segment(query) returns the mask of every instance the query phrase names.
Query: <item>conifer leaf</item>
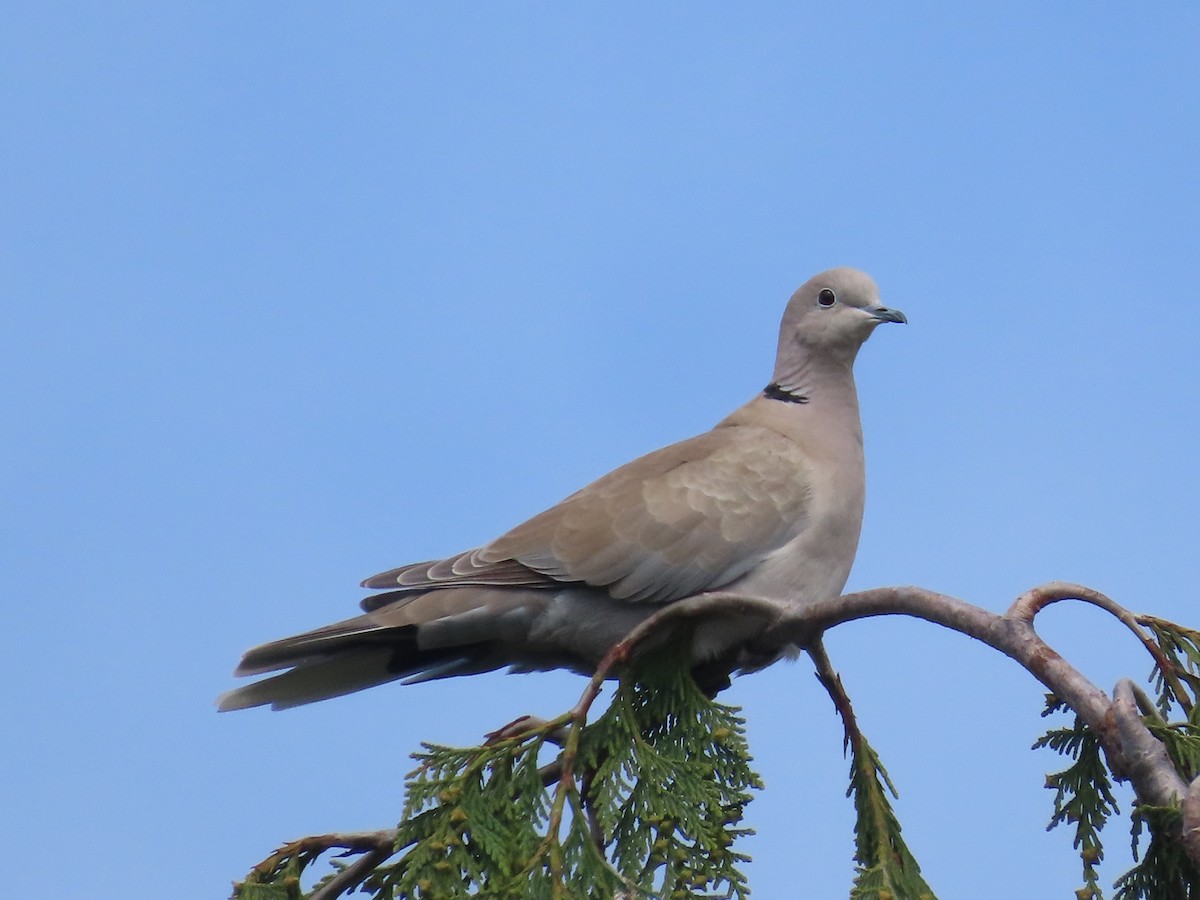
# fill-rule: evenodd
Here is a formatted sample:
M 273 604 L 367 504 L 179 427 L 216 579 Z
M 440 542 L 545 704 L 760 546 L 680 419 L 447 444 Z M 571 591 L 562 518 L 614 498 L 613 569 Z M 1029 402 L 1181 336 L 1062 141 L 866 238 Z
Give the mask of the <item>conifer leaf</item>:
M 1193 714 L 1200 696 L 1200 632 L 1155 616 L 1139 616 L 1138 622 L 1148 629 L 1168 664 L 1166 672 L 1157 663 L 1151 673 L 1157 696 L 1157 705 L 1164 718 L 1169 717 L 1177 705 L 1188 715 Z
M 659 649 L 652 658 L 631 667 L 618 684 L 608 709 L 591 725 L 575 720 L 573 713 L 477 747 L 455 748 L 426 743 L 414 756 L 416 766 L 407 778 L 404 817 L 395 835 L 400 857 L 364 875 L 359 889 L 377 900 L 450 900 L 461 897 L 513 900 L 597 897 L 728 898 L 746 900 L 750 889 L 739 866 L 749 858 L 732 848 L 750 830 L 741 826 L 744 810 L 762 782 L 750 768 L 743 721 L 735 708 L 710 701 L 694 686 L 684 649 Z M 311 852 L 299 841 L 275 853 L 234 890 L 238 900 L 301 900 L 300 875 L 329 845 Z M 570 735 L 557 761 L 566 777 L 544 779 L 538 756 L 565 731 Z M 326 883 L 347 866 L 337 859 Z
M 1110 816 L 1119 812 L 1114 796 L 1107 767 L 1103 759 L 1099 742 L 1092 730 L 1076 715 L 1072 728 L 1051 729 L 1034 743 L 1033 749 L 1048 748 L 1073 759 L 1074 763 L 1062 771 L 1047 775 L 1046 787 L 1055 791 L 1052 816 L 1046 830 L 1051 830 L 1063 824 L 1074 824 L 1073 846 L 1080 854 L 1083 884 L 1076 894 L 1081 898 L 1102 900 L 1103 892 L 1100 886 L 1098 867 L 1104 857 L 1101 831 Z M 1064 705 L 1052 695 L 1048 695 L 1043 716 L 1066 710 Z
M 1132 813 L 1133 825 L 1132 832 L 1134 856 L 1138 857 L 1139 841 L 1143 829 L 1150 830 L 1150 841 L 1139 863 L 1119 878 L 1115 884 L 1114 900 L 1197 900 L 1200 896 L 1200 878 L 1190 863 L 1179 841 L 1173 838 L 1180 825 L 1180 810 L 1173 807 L 1156 807 L 1138 804 Z
M 849 744 L 851 752 L 850 784 L 846 795 L 852 797 L 857 815 L 855 829 L 855 859 L 857 868 L 850 900 L 935 900 L 935 895 L 921 875 L 919 866 L 901 835 L 901 828 L 887 795 L 898 798 L 898 794 L 876 752 L 858 730 Z

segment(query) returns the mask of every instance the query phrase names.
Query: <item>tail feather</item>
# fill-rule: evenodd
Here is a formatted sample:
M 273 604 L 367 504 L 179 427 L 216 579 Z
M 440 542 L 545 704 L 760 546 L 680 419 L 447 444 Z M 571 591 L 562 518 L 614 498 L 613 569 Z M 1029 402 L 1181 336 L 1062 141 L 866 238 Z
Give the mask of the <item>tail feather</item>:
M 379 629 L 372 633 L 347 635 L 340 643 L 328 637 L 326 653 L 318 656 L 301 640 L 296 647 L 297 655 L 289 659 L 278 645 L 286 645 L 291 638 L 250 651 L 239 670 L 250 674 L 289 667 L 288 671 L 223 694 L 218 699 L 218 710 L 225 711 L 269 705 L 274 709 L 285 709 L 351 693 L 396 680 L 422 681 L 462 674 L 473 674 L 497 668 L 505 663 L 493 655 L 488 644 L 481 643 L 421 650 L 417 645 L 416 627 L 394 629 Z M 251 654 L 268 649 L 273 653 L 268 669 L 254 664 Z
M 396 598 L 394 602 L 364 615 L 255 647 L 245 653 L 234 674 L 241 676 L 260 675 L 285 669 L 289 670 L 224 694 L 217 700 L 220 711 L 268 705 L 277 710 L 339 696 L 402 678 L 408 683 L 484 672 L 521 662 L 521 650 L 537 615 L 549 599 L 543 591 L 447 588 Z
M 389 671 L 388 665 L 393 652 L 383 646 L 370 651 L 343 654 L 322 660 L 303 662 L 287 672 L 230 691 L 218 697 L 218 708 L 221 712 L 269 705 L 274 709 L 284 709 L 350 693 L 401 678 L 403 674 Z
M 320 661 L 344 650 L 382 644 L 396 644 L 400 628 L 384 629 L 364 615 L 297 635 L 263 644 L 246 651 L 234 672 L 237 677 L 256 675 Z

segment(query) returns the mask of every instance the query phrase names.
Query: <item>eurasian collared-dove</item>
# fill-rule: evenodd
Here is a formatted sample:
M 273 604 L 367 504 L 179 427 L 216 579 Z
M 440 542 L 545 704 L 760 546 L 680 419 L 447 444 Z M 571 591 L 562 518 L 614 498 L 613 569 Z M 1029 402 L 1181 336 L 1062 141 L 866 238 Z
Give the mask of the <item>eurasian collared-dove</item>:
M 903 313 L 880 305 L 876 284 L 863 272 L 840 267 L 815 276 L 793 294 L 783 316 L 773 377 L 768 387 L 710 431 L 629 462 L 485 546 L 442 560 L 407 565 L 366 579 L 362 586 L 386 591 L 363 600 L 364 615 L 249 650 L 235 672 L 240 676 L 290 670 L 225 694 L 218 701 L 222 711 L 264 705 L 285 709 L 402 678 L 415 681 L 482 672 L 505 666 L 520 671 L 565 667 L 589 673 L 609 648 L 658 607 L 701 592 L 716 590 L 799 605 L 838 596 L 846 582 L 857 548 L 864 503 L 864 467 L 861 426 L 852 366 L 859 348 L 880 322 L 906 322 Z M 726 618 L 701 624 L 692 637 L 694 661 L 726 673 L 762 667 L 776 658 L 755 653 L 752 641 L 761 621 Z

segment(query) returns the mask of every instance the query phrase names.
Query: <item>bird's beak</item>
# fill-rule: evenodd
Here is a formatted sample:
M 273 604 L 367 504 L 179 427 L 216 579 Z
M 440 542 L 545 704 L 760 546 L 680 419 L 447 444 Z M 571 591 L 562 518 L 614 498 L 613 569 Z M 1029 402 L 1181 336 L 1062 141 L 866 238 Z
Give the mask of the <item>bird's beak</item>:
M 879 322 L 890 322 L 907 324 L 907 319 L 904 313 L 899 310 L 882 307 L 876 307 L 868 310 L 872 317 Z

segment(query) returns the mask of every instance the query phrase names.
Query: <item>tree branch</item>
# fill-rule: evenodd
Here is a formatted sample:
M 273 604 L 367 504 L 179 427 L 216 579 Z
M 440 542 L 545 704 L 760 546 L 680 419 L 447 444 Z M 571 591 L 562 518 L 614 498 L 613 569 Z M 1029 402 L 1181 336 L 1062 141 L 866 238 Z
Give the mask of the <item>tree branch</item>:
M 819 676 L 837 703 L 836 682 L 827 682 L 833 669 L 822 670 L 820 636 L 830 628 L 859 619 L 889 615 L 905 615 L 931 622 L 974 638 L 1013 659 L 1071 708 L 1097 734 L 1115 776 L 1130 779 L 1141 800 L 1160 806 L 1179 801 L 1187 792 L 1160 743 L 1149 734 L 1139 720 L 1131 684 L 1121 691 L 1128 691 L 1129 707 L 1118 721 L 1114 702 L 1039 637 L 1032 623 L 1038 612 L 1053 603 L 1071 599 L 1085 602 L 1111 614 L 1136 635 L 1165 674 L 1171 675 L 1171 666 L 1131 612 L 1092 588 L 1063 582 L 1051 582 L 1024 592 L 1002 616 L 950 596 L 914 586 L 871 589 L 800 607 L 785 606 L 776 601 L 721 592 L 704 593 L 664 607 L 638 625 L 605 656 L 573 714 L 584 718 L 603 681 L 649 637 L 680 622 L 708 616 L 752 616 L 765 622 L 765 631 L 755 642 L 756 649 L 779 652 L 793 644 L 813 651 Z M 1161 750 L 1151 754 L 1143 736 Z M 1200 829 L 1200 803 L 1197 799 L 1197 825 Z M 1132 715 L 1144 736 L 1129 722 Z
M 1001 616 L 952 597 L 917 587 L 875 589 L 847 595 L 789 612 L 780 619 L 769 639 L 805 643 L 815 635 L 841 624 L 859 619 L 887 615 L 907 615 L 934 623 L 974 638 L 1016 661 L 1075 711 L 1097 733 L 1106 749 L 1120 759 L 1120 747 L 1111 739 L 1110 698 L 1093 685 L 1039 637 L 1023 610 Z
M 364 881 L 375 869 L 397 852 L 394 845 L 396 834 L 394 829 L 390 833 L 390 840 L 386 840 L 389 831 L 378 832 L 382 839 L 380 845 L 367 851 L 351 864 L 339 871 L 336 875 L 310 895 L 309 900 L 332 900 L 351 891 Z
M 1200 776 L 1192 781 L 1187 790 L 1187 794 L 1182 803 L 1182 829 L 1181 840 L 1190 860 L 1200 868 Z
M 1188 695 L 1174 674 L 1173 667 L 1159 646 L 1146 632 L 1142 625 L 1142 617 L 1128 610 L 1105 595 L 1084 586 L 1060 581 L 1053 581 L 1027 591 L 1018 598 L 1006 613 L 1006 617 L 1025 618 L 1031 625 L 1036 614 L 1050 604 L 1066 600 L 1074 600 L 1090 604 L 1109 613 L 1119 620 L 1143 645 L 1166 680 L 1186 712 L 1190 712 L 1191 704 Z
M 1169 806 L 1179 804 L 1188 792 L 1188 786 L 1178 774 L 1164 746 L 1146 727 L 1139 713 L 1133 683 L 1123 678 L 1115 687 L 1112 711 L 1126 766 L 1126 772 L 1138 796 L 1143 802 L 1159 806 Z
M 398 834 L 397 828 L 370 832 L 335 833 L 308 837 L 285 844 L 252 870 L 247 882 L 256 877 L 269 876 L 288 860 L 306 856 L 312 859 L 330 850 L 341 849 L 345 855 L 360 853 L 365 854 L 340 871 L 310 896 L 309 900 L 332 900 L 353 889 L 369 876 L 371 872 L 402 848 L 395 846 Z
M 792 606 L 771 600 L 722 592 L 703 593 L 665 606 L 643 620 L 605 655 L 574 708 L 559 720 L 564 725 L 550 738 L 564 748 L 556 760 L 541 769 L 543 785 L 558 783 L 551 826 L 557 829 L 563 812 L 562 782 L 573 781 L 579 734 L 604 683 L 652 638 L 656 644 L 676 626 L 711 617 L 760 619 L 764 628 L 753 641 L 755 653 L 781 653 L 794 646 L 806 649 L 814 661 L 818 677 L 832 697 L 844 723 L 847 745 L 860 738 L 848 699 L 820 641 L 830 628 L 859 619 L 900 614 L 928 621 L 973 638 L 1016 661 L 1076 713 L 1098 737 L 1114 777 L 1130 781 L 1141 802 L 1156 806 L 1183 805 L 1182 843 L 1192 862 L 1200 869 L 1200 777 L 1189 786 L 1180 778 L 1163 745 L 1142 723 L 1136 687 L 1126 679 L 1117 684 L 1112 698 L 1095 686 L 1040 638 L 1033 625 L 1038 612 L 1063 599 L 1085 602 L 1109 613 L 1128 628 L 1149 652 L 1170 686 L 1179 686 L 1173 666 L 1141 626 L 1141 618 L 1100 593 L 1084 586 L 1052 581 L 1023 593 L 1002 616 L 944 594 L 913 586 L 871 589 L 803 606 Z M 396 830 L 308 838 L 286 845 L 254 869 L 265 873 L 285 857 L 337 848 L 364 854 L 313 894 L 311 900 L 332 900 L 361 883 L 373 869 L 402 848 L 395 847 Z M 551 724 L 536 719 L 518 720 L 488 736 L 488 743 L 510 738 Z M 1175 693 L 1186 705 L 1188 696 L 1180 689 Z

